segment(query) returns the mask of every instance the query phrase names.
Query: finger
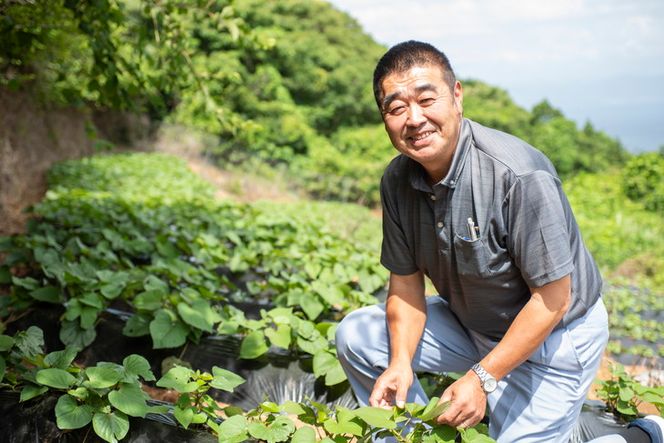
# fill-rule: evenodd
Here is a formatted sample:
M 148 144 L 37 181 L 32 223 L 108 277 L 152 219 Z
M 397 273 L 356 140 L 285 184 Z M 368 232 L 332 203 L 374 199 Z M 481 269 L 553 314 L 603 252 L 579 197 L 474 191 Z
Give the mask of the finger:
M 397 386 L 395 397 L 396 406 L 399 408 L 403 408 L 405 407 L 405 403 L 407 398 L 408 386 L 405 386 L 405 384 L 401 384 Z

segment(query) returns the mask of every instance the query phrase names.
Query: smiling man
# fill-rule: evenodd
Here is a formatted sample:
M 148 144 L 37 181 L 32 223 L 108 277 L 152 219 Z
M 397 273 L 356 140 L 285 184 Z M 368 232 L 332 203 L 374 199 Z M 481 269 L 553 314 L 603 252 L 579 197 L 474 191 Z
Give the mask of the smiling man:
M 600 294 L 602 282 L 597 266 L 582 241 L 579 230 L 553 165 L 542 153 L 517 138 L 463 118 L 463 90 L 444 54 L 429 44 L 411 41 L 392 47 L 379 62 L 374 73 L 374 94 L 391 142 L 401 154 L 389 164 L 382 179 L 383 235 L 381 262 L 390 272 L 387 303 L 354 311 L 341 322 L 337 334 L 338 355 L 358 399 L 364 405 L 385 406 L 428 401 L 413 372 L 460 372 L 465 374 L 443 392 L 440 401 L 452 401 L 437 421 L 457 427 L 472 427 L 483 418 L 488 404 L 491 436 L 501 442 L 567 442 L 600 361 L 608 337 L 607 316 Z M 424 276 L 430 278 L 440 296 L 424 297 Z

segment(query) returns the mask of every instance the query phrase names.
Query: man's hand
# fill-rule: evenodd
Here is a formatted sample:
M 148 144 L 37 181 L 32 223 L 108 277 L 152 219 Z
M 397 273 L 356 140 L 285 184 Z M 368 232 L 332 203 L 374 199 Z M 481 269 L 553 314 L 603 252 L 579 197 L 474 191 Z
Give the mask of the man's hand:
M 439 403 L 450 401 L 450 405 L 448 409 L 438 417 L 437 423 L 442 424 L 447 424 L 453 427 L 459 427 L 466 428 L 474 426 L 484 418 L 486 406 L 486 395 L 481 386 L 479 378 L 474 372 L 468 371 L 465 375 L 449 386 L 443 393 Z
M 394 405 L 403 409 L 406 400 L 407 392 L 413 381 L 413 372 L 409 363 L 398 363 L 396 364 L 391 364 L 376 381 L 372 392 L 369 398 L 369 402 L 370 406 L 388 408 Z

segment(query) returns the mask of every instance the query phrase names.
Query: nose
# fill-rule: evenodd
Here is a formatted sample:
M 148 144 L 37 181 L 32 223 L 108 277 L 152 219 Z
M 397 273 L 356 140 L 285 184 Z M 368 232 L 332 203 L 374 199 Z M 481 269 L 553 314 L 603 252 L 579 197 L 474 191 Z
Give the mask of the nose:
M 419 126 L 426 121 L 426 116 L 424 115 L 424 111 L 420 105 L 416 104 L 411 104 L 408 108 L 408 117 L 407 124 L 414 127 Z

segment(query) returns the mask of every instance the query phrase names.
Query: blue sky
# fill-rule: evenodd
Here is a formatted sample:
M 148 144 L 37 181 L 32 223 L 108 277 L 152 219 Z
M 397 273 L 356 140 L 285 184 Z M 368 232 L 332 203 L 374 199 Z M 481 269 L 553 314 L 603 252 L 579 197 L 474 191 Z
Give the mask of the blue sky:
M 506 89 L 517 103 L 527 108 L 545 98 L 566 115 L 581 124 L 588 120 L 597 128 L 620 139 L 629 151 L 655 150 L 664 143 L 664 0 L 555 0 L 529 1 L 507 0 L 330 0 L 334 5 L 350 14 L 379 42 L 388 46 L 407 39 L 428 41 L 447 53 L 459 78 L 475 78 Z

